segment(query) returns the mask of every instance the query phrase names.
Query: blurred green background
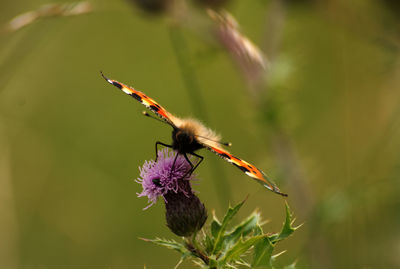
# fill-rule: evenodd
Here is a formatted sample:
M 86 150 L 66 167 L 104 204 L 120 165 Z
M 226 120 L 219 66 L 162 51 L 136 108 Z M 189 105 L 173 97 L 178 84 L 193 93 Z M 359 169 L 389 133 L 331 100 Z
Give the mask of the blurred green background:
M 178 11 L 150 14 L 128 1 L 98 1 L 90 1 L 93 10 L 85 15 L 43 17 L 18 30 L 8 31 L 3 26 L 0 40 L 0 268 L 144 268 L 173 268 L 179 259 L 179 254 L 137 239 L 159 237 L 179 239 L 165 227 L 164 206 L 161 201 L 143 212 L 148 200 L 136 197 L 142 187 L 133 180 L 139 176 L 138 167 L 146 160 L 154 158 L 154 141 L 170 142 L 171 128 L 142 116 L 143 106 L 104 82 L 99 72 L 143 91 L 176 115 L 197 117 L 234 144 L 230 151 L 266 171 L 289 196 L 287 200 L 302 227 L 277 249 L 288 251 L 278 259 L 278 269 L 297 260 L 298 268 L 400 268 L 400 58 L 400 6 L 397 1 L 346 0 L 312 1 L 288 0 L 230 1 L 223 7 L 235 16 L 242 32 L 262 50 L 269 59 L 269 67 L 260 83 L 249 81 L 230 54 L 214 35 L 215 26 L 202 5 L 180 0 Z M 240 214 L 245 217 L 257 207 L 268 221 L 265 231 L 277 231 L 284 219 L 284 199 L 266 190 L 216 155 L 202 150 L 205 160 L 196 172 L 201 180 L 195 188 L 208 209 L 221 216 L 228 206 L 249 197 Z M 39 9 L 47 0 L 4 1 L 0 2 L 0 24 L 4 26 L 14 17 L 25 12 Z M 180 268 L 194 268 L 190 262 L 184 262 Z

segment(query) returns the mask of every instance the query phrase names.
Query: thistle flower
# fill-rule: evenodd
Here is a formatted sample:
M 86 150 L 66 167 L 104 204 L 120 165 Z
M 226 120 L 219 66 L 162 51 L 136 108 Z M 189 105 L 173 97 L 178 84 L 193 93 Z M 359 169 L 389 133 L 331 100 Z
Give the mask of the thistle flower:
M 166 148 L 157 152 L 157 161 L 151 160 L 145 162 L 143 166 L 139 168 L 140 172 L 140 178 L 136 181 L 143 186 L 143 191 L 137 195 L 141 197 L 146 195 L 150 204 L 145 209 L 156 203 L 159 197 L 162 196 L 165 203 L 167 225 L 171 231 L 180 236 L 189 236 L 201 229 L 207 218 L 205 206 L 193 192 L 189 181 L 195 180 L 195 175 L 188 173 L 192 167 L 182 155 L 175 155 L 178 153 L 170 151 Z

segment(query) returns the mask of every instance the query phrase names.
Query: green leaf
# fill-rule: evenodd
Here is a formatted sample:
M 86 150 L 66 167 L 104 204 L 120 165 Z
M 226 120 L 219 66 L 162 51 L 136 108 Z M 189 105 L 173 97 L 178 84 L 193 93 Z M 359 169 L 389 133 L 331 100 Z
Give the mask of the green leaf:
M 245 267 L 248 268 L 252 268 L 250 264 L 245 260 L 241 258 L 239 259 L 236 261 L 235 260 L 235 264 L 242 266 L 240 267 L 239 268 Z M 238 267 L 234 267 L 232 268 L 236 268 Z
M 233 231 L 226 235 L 225 234 L 224 240 L 224 244 L 225 248 L 229 248 L 231 245 L 235 244 L 238 239 L 242 237 L 244 238 L 245 237 L 252 232 L 258 227 L 258 223 L 260 219 L 260 214 L 255 212 L 251 215 L 244 221 L 235 227 L 234 227 Z
M 281 232 L 277 235 L 270 236 L 270 240 L 274 243 L 281 241 L 290 236 L 294 231 L 300 227 L 301 226 L 294 227 L 292 226 L 293 222 L 292 214 L 290 213 L 290 209 L 287 203 L 285 204 L 286 208 L 286 218 L 283 226 Z
M 211 235 L 215 238 L 217 237 L 219 232 L 221 228 L 221 225 L 218 220 L 214 217 L 214 218 L 211 223 L 210 225 L 211 227 Z
M 263 234 L 263 231 L 260 225 L 258 224 L 254 229 L 254 235 L 259 235 Z
M 282 240 L 288 237 L 296 230 L 292 225 L 292 214 L 290 213 L 290 209 L 287 203 L 285 203 L 286 209 L 286 218 L 284 224 L 284 225 L 279 235 L 279 239 Z
M 223 265 L 235 260 L 239 259 L 241 255 L 245 253 L 248 249 L 260 241 L 261 241 L 265 238 L 267 238 L 266 235 L 257 235 L 259 236 L 254 236 L 244 241 L 242 240 L 237 241 L 236 244 L 231 247 L 220 260 L 220 265 Z
M 158 238 L 154 239 L 151 239 L 139 238 L 144 241 L 153 243 L 157 245 L 163 246 L 167 248 L 175 250 L 182 254 L 182 258 L 185 258 L 191 256 L 195 257 L 191 252 L 187 250 L 187 249 L 184 245 L 173 240 L 167 240 Z
M 273 255 L 276 243 L 285 239 L 291 235 L 298 227 L 293 226 L 293 218 L 288 205 L 286 203 L 286 216 L 281 231 L 272 235 L 264 233 L 260 223 L 261 218 L 259 212 L 254 212 L 239 224 L 233 227 L 229 224 L 243 205 L 245 201 L 244 201 L 233 207 L 229 207 L 221 223 L 215 216 L 210 224 L 210 228 L 209 232 L 203 234 L 202 240 L 198 245 L 195 241 L 196 235 L 191 239 L 195 242 L 186 241 L 186 245 L 173 240 L 157 239 L 152 240 L 144 239 L 143 240 L 175 250 L 181 254 L 181 260 L 188 258 L 192 258 L 194 263 L 198 264 L 203 268 L 235 268 L 239 267 L 256 268 L 262 266 L 272 268 L 276 258 L 284 252 Z M 284 268 L 287 269 L 295 269 L 295 263 Z M 232 227 L 228 231 L 228 226 Z
M 228 224 L 237 213 L 242 206 L 246 200 L 247 198 L 234 207 L 229 207 L 229 208 L 226 214 L 218 231 L 218 232 L 215 237 L 214 247 L 212 253 L 215 254 L 222 249 L 224 240 L 224 234 L 226 230 Z
M 210 258 L 209 261 L 208 268 L 218 268 L 218 264 L 216 260 L 212 258 Z
M 275 257 L 279 255 L 272 256 L 273 251 L 276 243 L 285 239 L 291 235 L 299 227 L 292 227 L 293 222 L 293 218 L 291 212 L 290 214 L 290 209 L 287 202 L 285 206 L 286 210 L 286 217 L 282 228 L 280 233 L 268 236 L 268 238 L 257 244 L 254 249 L 253 261 L 252 265 L 253 267 L 260 266 L 267 266 L 272 267 L 272 264 Z M 258 233 L 262 232 L 261 227 L 258 227 L 259 231 L 255 233 Z
M 252 267 L 263 266 L 267 266 L 272 267 L 271 259 L 272 253 L 274 249 L 274 246 L 267 236 L 261 240 L 262 241 L 256 243 L 254 249 L 253 259 L 252 263 Z
M 205 252 L 208 254 L 210 254 L 212 252 L 214 244 L 213 238 L 211 238 L 206 232 L 205 236 L 204 241 Z

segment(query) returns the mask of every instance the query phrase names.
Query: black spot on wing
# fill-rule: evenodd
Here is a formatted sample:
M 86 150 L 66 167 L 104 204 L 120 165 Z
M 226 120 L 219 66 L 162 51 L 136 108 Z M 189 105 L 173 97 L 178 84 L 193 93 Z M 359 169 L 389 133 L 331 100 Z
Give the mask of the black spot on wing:
M 238 165 L 236 163 L 232 163 L 241 170 L 246 173 L 246 172 L 250 172 L 249 171 L 246 167 Z
M 140 102 L 142 102 L 142 99 L 138 94 L 134 93 L 129 94 L 134 98 Z
M 228 155 L 224 153 L 218 153 L 220 156 L 229 160 L 232 158 Z
M 158 112 L 160 109 L 161 108 L 157 105 L 152 105 L 151 104 L 150 109 L 156 112 Z
M 248 169 L 254 172 L 255 172 L 255 167 L 254 167 L 250 165 L 246 165 Z
M 112 84 L 121 90 L 123 87 L 121 84 L 115 81 L 112 81 Z

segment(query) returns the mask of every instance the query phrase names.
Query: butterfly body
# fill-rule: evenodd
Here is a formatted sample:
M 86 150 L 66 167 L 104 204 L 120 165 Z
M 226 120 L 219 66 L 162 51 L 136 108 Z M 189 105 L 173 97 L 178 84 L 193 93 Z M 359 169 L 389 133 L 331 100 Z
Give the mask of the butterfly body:
M 180 129 L 174 129 L 172 133 L 172 148 L 181 154 L 190 153 L 191 153 L 204 147 L 196 140 L 194 133 L 193 134 L 190 130 Z
M 276 185 L 270 181 L 268 177 L 260 170 L 251 164 L 231 154 L 221 146 L 228 144 L 220 142 L 220 136 L 197 120 L 189 118 L 187 119 L 182 119 L 173 115 L 155 101 L 143 93 L 117 81 L 109 79 L 102 74 L 103 78 L 108 82 L 118 88 L 125 93 L 131 96 L 152 111 L 159 117 L 173 128 L 172 135 L 172 145 L 168 145 L 160 142 L 156 142 L 156 150 L 158 145 L 170 147 L 185 157 L 192 167 L 191 172 L 199 165 L 203 158 L 194 152 L 200 149 L 205 148 L 213 152 L 228 162 L 233 164 L 249 176 L 256 180 L 268 189 L 283 196 L 287 196 L 287 194 L 282 193 Z M 190 161 L 186 154 L 190 154 L 200 158 L 200 161 L 194 166 Z
M 214 146 L 220 147 L 220 136 L 210 129 L 206 127 L 200 122 L 198 120 L 189 118 L 185 119 L 174 117 L 175 126 L 172 133 L 172 145 L 174 149 L 181 153 L 190 153 L 205 147 L 205 143 L 210 143 Z

